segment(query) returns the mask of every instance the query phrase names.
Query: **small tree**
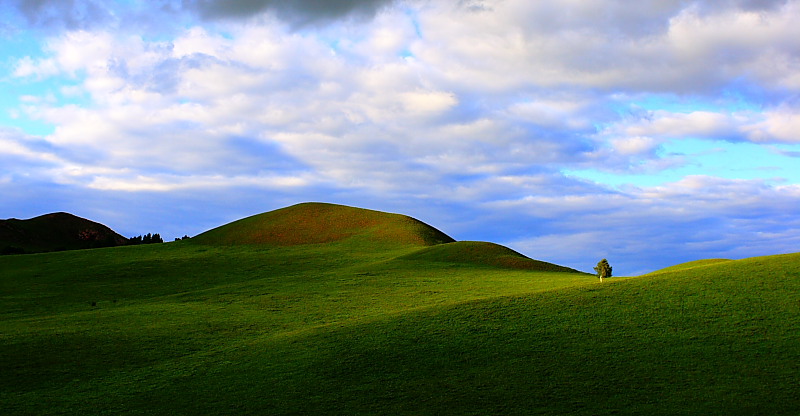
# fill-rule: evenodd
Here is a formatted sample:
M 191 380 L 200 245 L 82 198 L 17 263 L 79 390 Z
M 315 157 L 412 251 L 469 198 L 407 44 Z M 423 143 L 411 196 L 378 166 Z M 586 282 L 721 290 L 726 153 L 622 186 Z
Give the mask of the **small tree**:
M 602 259 L 597 265 L 594 269 L 596 271 L 597 275 L 601 282 L 604 278 L 608 278 L 612 276 L 612 268 L 608 263 L 607 259 Z

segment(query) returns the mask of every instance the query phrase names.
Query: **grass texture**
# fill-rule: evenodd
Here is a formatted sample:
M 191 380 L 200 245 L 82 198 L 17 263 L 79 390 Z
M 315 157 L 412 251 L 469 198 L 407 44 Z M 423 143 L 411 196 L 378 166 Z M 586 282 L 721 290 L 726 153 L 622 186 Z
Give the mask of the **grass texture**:
M 591 275 L 557 269 L 515 266 L 531 263 L 503 246 L 473 242 L 426 245 L 433 230 L 410 223 L 421 237 L 396 224 L 386 235 L 387 218 L 377 214 L 369 220 L 338 218 L 329 211 L 323 221 L 347 225 L 329 232 L 312 221 L 301 222 L 328 234 L 308 245 L 293 237 L 265 237 L 264 229 L 279 229 L 286 222 L 265 214 L 269 227 L 256 221 L 233 232 L 236 223 L 211 231 L 197 239 L 165 244 L 0 257 L 0 406 L 5 414 L 279 414 L 393 415 L 574 414 L 751 414 L 796 415 L 800 410 L 800 342 L 800 254 L 686 264 L 639 277 L 610 279 L 600 283 Z M 399 242 L 383 236 L 399 234 L 406 239 Z

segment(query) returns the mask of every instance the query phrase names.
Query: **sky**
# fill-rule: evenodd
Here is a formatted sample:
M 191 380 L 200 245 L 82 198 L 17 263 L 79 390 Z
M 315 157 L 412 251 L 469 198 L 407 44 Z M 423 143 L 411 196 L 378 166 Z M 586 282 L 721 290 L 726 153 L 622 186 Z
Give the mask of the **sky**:
M 599 260 L 606 257 L 617 275 L 636 275 L 694 259 L 739 258 L 800 251 L 800 24 L 800 0 L 567 0 L 556 2 L 520 0 L 158 0 L 3 0 L 0 9 L 0 218 L 27 218 L 62 210 L 102 223 L 127 236 L 158 232 L 166 239 L 196 234 L 237 219 L 306 201 L 328 202 L 411 215 L 460 240 L 493 241 L 532 257 L 591 272 Z

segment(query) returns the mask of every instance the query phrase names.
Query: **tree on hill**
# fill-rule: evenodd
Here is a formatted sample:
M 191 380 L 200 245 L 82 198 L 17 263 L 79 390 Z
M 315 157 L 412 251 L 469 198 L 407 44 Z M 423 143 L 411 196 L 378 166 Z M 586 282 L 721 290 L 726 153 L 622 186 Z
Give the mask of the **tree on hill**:
M 597 275 L 601 282 L 604 278 L 608 278 L 612 276 L 612 268 L 606 259 L 602 259 L 597 265 L 594 269 L 596 271 Z

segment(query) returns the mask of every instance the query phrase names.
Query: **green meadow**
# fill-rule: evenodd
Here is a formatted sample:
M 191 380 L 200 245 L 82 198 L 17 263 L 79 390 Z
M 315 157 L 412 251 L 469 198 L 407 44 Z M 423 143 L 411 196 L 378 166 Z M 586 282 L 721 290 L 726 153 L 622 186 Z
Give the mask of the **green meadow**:
M 446 234 L 409 217 L 323 204 L 303 204 L 233 222 L 188 240 L 170 243 L 0 257 L 0 409 L 6 415 L 107 414 L 266 415 L 368 415 L 659 414 L 800 415 L 800 253 L 735 260 L 709 260 L 687 263 L 638 277 L 614 277 L 601 283 L 595 276 L 526 257 L 505 247 L 485 242 L 453 242 Z

